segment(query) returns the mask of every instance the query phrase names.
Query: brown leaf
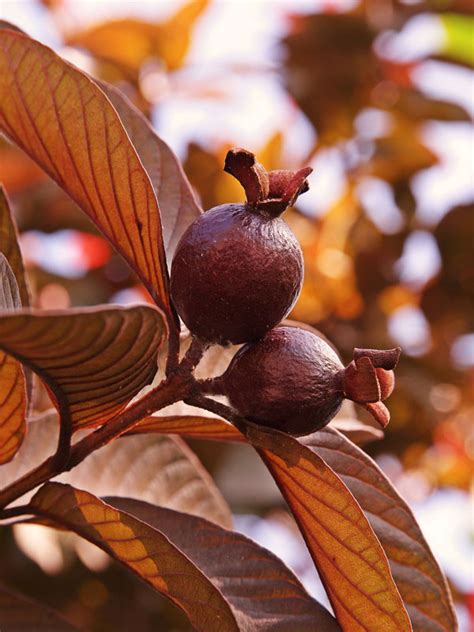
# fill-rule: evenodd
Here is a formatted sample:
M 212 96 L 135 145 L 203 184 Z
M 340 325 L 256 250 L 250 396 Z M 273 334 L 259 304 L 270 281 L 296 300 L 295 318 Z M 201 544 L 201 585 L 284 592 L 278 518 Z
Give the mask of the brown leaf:
M 17 360 L 0 350 L 0 464 L 4 464 L 13 458 L 22 444 L 26 431 L 26 413 L 27 399 L 25 379 L 21 365 Z M 21 306 L 19 289 L 12 270 L 5 256 L 0 251 L 0 310 L 13 311 Z
M 168 260 L 172 258 L 177 244 L 182 234 L 186 229 L 202 212 L 197 202 L 189 182 L 179 161 L 170 148 L 156 133 L 148 121 L 138 109 L 116 88 L 104 82 L 98 84 L 113 104 L 150 178 L 159 203 L 163 230 L 163 238 Z
M 160 416 L 151 416 L 141 420 L 130 432 L 130 434 L 147 434 L 152 433 L 175 434 L 191 438 L 204 439 L 220 441 L 245 442 L 244 436 L 231 424 L 221 419 L 215 417 L 193 416 L 189 415 L 183 416 Z
M 18 241 L 18 231 L 11 212 L 6 193 L 0 184 L 0 247 L 1 251 L 5 256 L 12 270 L 17 283 L 20 294 L 21 301 L 20 305 L 28 306 L 30 302 L 29 291 L 24 269 L 22 257 Z
M 324 459 L 337 473 L 347 485 L 365 512 L 388 557 L 394 578 L 409 613 L 415 632 L 448 632 L 457 629 L 457 625 L 450 594 L 444 577 L 410 509 L 389 481 L 370 457 L 334 430 L 326 428 L 300 440 L 304 445 Z
M 118 510 L 91 494 L 60 483 L 47 483 L 36 493 L 31 502 L 32 508 L 38 515 L 74 532 L 98 546 L 132 571 L 153 588 L 167 597 L 186 613 L 195 629 L 204 632 L 238 632 L 238 627 L 228 603 L 220 592 L 194 563 L 160 531 L 124 512 Z
M 363 445 L 372 441 L 381 439 L 385 436 L 383 430 L 368 425 L 355 418 L 347 418 L 341 417 L 339 418 L 335 418 L 330 424 L 331 427 L 339 431 L 351 441 L 358 445 Z
M 364 630 L 401 632 L 412 630 L 409 618 L 391 574 L 385 553 L 360 507 L 346 486 L 332 469 L 321 458 L 302 443 L 283 433 L 262 429 L 252 424 L 247 431 L 248 439 L 256 448 L 273 476 L 294 515 L 325 586 L 338 620 L 343 628 L 351 631 Z
M 225 530 L 201 518 L 187 516 L 142 502 L 124 498 L 107 498 L 107 502 L 118 508 L 131 514 L 161 531 L 202 570 L 228 601 L 233 611 L 241 632 L 274 631 L 303 632 L 338 632 L 340 628 L 336 621 L 324 608 L 308 595 L 292 572 L 274 555 L 241 534 Z
M 203 517 L 225 527 L 232 527 L 232 516 L 228 506 L 214 482 L 197 457 L 182 439 L 177 437 L 155 436 L 129 436 L 114 441 L 93 453 L 87 459 L 58 480 L 86 490 L 98 496 L 110 495 L 123 496 L 145 501 L 179 511 Z
M 73 626 L 56 613 L 47 607 L 32 601 L 28 597 L 21 596 L 0 585 L 0 620 L 2 632 L 24 632 L 28 631 L 41 632 L 77 632 L 79 629 Z
M 63 423 L 70 423 L 74 429 L 102 424 L 123 409 L 126 405 L 144 386 L 152 381 L 157 369 L 157 351 L 164 334 L 164 324 L 160 312 L 153 307 L 137 305 L 129 308 L 109 307 L 46 311 L 27 309 L 19 310 L 14 315 L 2 314 L 0 318 L 0 349 L 14 356 L 38 374 L 48 386 Z
M 34 159 L 71 197 L 90 217 L 138 274 L 159 306 L 169 314 L 168 284 L 158 205 L 148 176 L 116 112 L 102 91 L 84 74 L 63 60 L 48 48 L 18 32 L 0 29 L 0 127 L 4 133 Z

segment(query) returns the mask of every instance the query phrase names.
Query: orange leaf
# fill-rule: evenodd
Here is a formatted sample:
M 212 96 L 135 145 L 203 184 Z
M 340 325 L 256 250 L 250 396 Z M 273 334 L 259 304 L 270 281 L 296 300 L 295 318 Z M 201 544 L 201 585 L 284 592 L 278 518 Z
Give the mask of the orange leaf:
M 273 476 L 290 507 L 303 535 L 323 581 L 339 622 L 343 628 L 351 631 L 399 632 L 412 630 L 409 618 L 391 574 L 387 558 L 381 545 L 359 505 L 345 485 L 333 470 L 317 455 L 294 438 L 279 432 L 261 429 L 253 424 L 248 429 L 248 440 L 254 445 Z
M 186 416 L 152 416 L 142 419 L 130 432 L 130 434 L 144 434 L 153 433 L 176 434 L 191 438 L 206 439 L 220 441 L 229 441 L 246 442 L 245 437 L 231 424 L 219 418 L 193 416 L 188 415 Z
M 46 311 L 27 309 L 19 310 L 14 314 L 2 313 L 0 319 L 0 349 L 14 356 L 39 374 L 50 389 L 55 405 L 60 413 L 62 423 L 71 424 L 73 428 L 88 427 L 103 423 L 122 410 L 126 405 L 143 387 L 151 382 L 157 370 L 157 351 L 164 334 L 164 325 L 160 312 L 151 306 L 134 306 L 129 308 L 109 307 Z
M 0 184 L 0 248 L 11 267 L 19 289 L 21 301 L 21 305 L 28 306 L 30 302 L 29 291 L 24 269 L 22 257 L 18 242 L 18 231 L 12 215 L 6 194 L 2 186 Z
M 339 632 L 340 628 L 334 618 L 317 602 L 308 595 L 295 576 L 276 556 L 243 535 L 223 529 L 201 518 L 187 516 L 143 502 L 124 498 L 108 498 L 107 502 L 118 508 L 127 512 L 161 531 L 202 570 L 228 601 L 242 632 L 254 632 L 258 630 L 291 630 L 295 632 Z
M 0 588 L 0 618 L 4 632 L 11 632 L 23 630 L 33 630 L 36 632 L 78 632 L 78 628 L 71 625 L 58 614 L 51 610 L 47 607 L 32 601 L 30 599 L 12 592 L 2 585 Z
M 163 227 L 163 239 L 168 259 L 171 260 L 178 242 L 182 234 L 186 229 L 202 212 L 197 202 L 189 182 L 179 161 L 170 148 L 156 133 L 143 115 L 118 89 L 104 82 L 99 82 L 100 86 L 115 107 L 126 130 L 150 178 L 160 205 L 161 218 Z
M 195 629 L 205 632 L 238 632 L 239 628 L 228 603 L 220 592 L 194 563 L 159 530 L 122 511 L 118 510 L 91 494 L 60 483 L 47 483 L 35 494 L 30 504 L 35 513 L 76 533 L 98 546 L 131 570 L 157 591 L 165 595 L 186 613 Z
M 339 475 L 354 495 L 365 512 L 389 559 L 393 575 L 411 618 L 413 629 L 417 632 L 448 632 L 457 629 L 456 619 L 446 581 L 423 536 L 410 509 L 372 459 L 335 430 L 326 428 L 300 440 L 309 448 L 325 460 Z
M 19 362 L 0 350 L 0 465 L 12 460 L 22 443 L 26 432 L 26 405 L 27 401 L 25 379 L 22 368 Z M 11 268 L 5 256 L 0 251 L 0 309 L 13 311 L 21 306 L 19 290 Z
M 4 133 L 34 159 L 71 197 L 90 217 L 139 275 L 158 305 L 169 314 L 168 284 L 158 205 L 148 176 L 113 106 L 95 83 L 48 48 L 18 32 L 0 29 L 0 127 Z

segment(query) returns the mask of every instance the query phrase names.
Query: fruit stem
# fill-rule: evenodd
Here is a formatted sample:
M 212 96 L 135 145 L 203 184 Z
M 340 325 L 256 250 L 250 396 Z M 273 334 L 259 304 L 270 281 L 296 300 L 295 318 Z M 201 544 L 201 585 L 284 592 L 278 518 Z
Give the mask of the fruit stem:
M 248 203 L 255 206 L 260 202 L 268 198 L 269 192 L 269 180 L 267 172 L 264 168 L 256 159 L 255 155 L 245 149 L 239 148 L 234 148 L 228 152 L 225 160 L 224 171 L 235 177 L 241 184 L 245 191 Z

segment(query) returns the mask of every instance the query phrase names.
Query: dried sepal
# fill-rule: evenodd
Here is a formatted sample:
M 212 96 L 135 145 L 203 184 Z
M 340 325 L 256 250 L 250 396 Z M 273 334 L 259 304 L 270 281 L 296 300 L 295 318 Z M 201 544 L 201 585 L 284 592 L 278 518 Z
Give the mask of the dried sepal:
M 306 167 L 295 172 L 288 170 L 276 170 L 268 172 L 256 159 L 255 155 L 248 151 L 240 148 L 236 148 L 229 151 L 226 157 L 224 170 L 234 176 L 242 185 L 245 190 L 248 204 L 275 217 L 284 212 L 286 208 L 293 205 L 300 194 L 306 192 L 309 187 L 306 177 L 312 172 L 312 168 Z
M 400 347 L 388 350 L 362 349 L 354 349 L 353 361 L 343 370 L 342 381 L 344 396 L 365 407 L 384 429 L 389 422 L 390 418 L 389 411 L 382 402 L 392 394 L 395 383 L 393 370 L 397 364 L 400 356 Z

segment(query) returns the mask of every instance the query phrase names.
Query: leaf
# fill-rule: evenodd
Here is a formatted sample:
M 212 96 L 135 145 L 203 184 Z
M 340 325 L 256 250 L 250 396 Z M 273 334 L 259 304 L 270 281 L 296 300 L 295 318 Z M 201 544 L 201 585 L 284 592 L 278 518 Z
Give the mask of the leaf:
M 130 430 L 130 434 L 146 434 L 153 433 L 176 434 L 190 438 L 205 439 L 220 441 L 245 442 L 244 436 L 231 424 L 217 417 L 193 416 L 189 415 L 183 416 L 157 416 L 147 417 L 141 421 Z
M 123 409 L 126 405 L 144 386 L 152 381 L 157 369 L 157 351 L 164 334 L 164 326 L 161 314 L 154 307 L 138 305 L 126 308 L 117 307 L 85 308 L 51 311 L 24 309 L 12 315 L 2 314 L 0 318 L 0 348 L 30 367 L 39 375 L 48 386 L 63 423 L 71 424 L 73 429 L 94 426 L 105 422 Z
M 341 417 L 335 419 L 330 423 L 329 427 L 336 429 L 346 436 L 349 440 L 358 445 L 363 445 L 372 441 L 381 439 L 385 436 L 383 430 L 366 424 L 355 418 L 347 418 Z
M 201 518 L 186 516 L 170 510 L 126 498 L 107 498 L 107 502 L 118 508 L 127 512 L 161 531 L 184 553 L 191 559 L 221 592 L 228 601 L 235 615 L 239 628 L 243 632 L 269 631 L 269 630 L 306 632 L 336 632 L 341 629 L 334 618 L 316 601 L 308 595 L 298 580 L 279 558 L 241 534 L 225 530 Z
M 74 532 L 98 546 L 131 570 L 157 591 L 166 596 L 185 612 L 195 629 L 205 632 L 238 632 L 238 626 L 227 602 L 219 591 L 194 563 L 175 546 L 163 533 L 128 514 L 118 510 L 91 494 L 59 483 L 46 483 L 35 495 L 30 503 L 35 513 Z
M 0 129 L 38 163 L 71 197 L 90 217 L 138 274 L 158 305 L 169 315 L 168 284 L 158 205 L 148 176 L 113 106 L 95 83 L 48 48 L 18 32 L 0 29 Z
M 104 82 L 99 82 L 100 86 L 115 107 L 126 130 L 150 178 L 159 203 L 163 228 L 163 238 L 168 260 L 171 260 L 178 242 L 183 232 L 202 212 L 197 202 L 188 180 L 179 161 L 170 148 L 156 133 L 150 124 L 140 111 L 116 88 Z
M 389 559 L 393 576 L 409 613 L 415 632 L 446 632 L 457 629 L 456 619 L 446 581 L 436 562 L 410 509 L 378 467 L 367 455 L 336 431 L 330 428 L 326 428 L 300 440 L 303 444 L 324 459 L 328 465 L 334 469 L 352 492 L 367 516 Z
M 385 553 L 360 507 L 345 485 L 332 469 L 317 455 L 297 440 L 280 432 L 265 430 L 251 424 L 248 429 L 248 439 L 258 451 L 275 480 L 293 513 L 323 581 L 337 618 L 343 629 L 354 631 L 358 630 L 396 632 L 412 630 L 408 616 L 391 574 Z
M 0 238 L 1 250 L 5 256 L 12 270 L 17 283 L 20 294 L 21 301 L 20 306 L 28 306 L 30 302 L 29 292 L 21 253 L 18 241 L 18 232 L 13 218 L 5 191 L 0 184 Z
M 4 586 L 0 585 L 0 623 L 2 632 L 23 632 L 27 631 L 42 632 L 73 632 L 78 630 L 59 615 L 45 606 L 32 601 L 30 599 L 12 592 Z
M 208 0 L 193 0 L 183 6 L 165 22 L 153 23 L 133 18 L 111 20 L 94 26 L 84 31 L 75 33 L 67 39 L 67 43 L 87 49 L 93 56 L 114 63 L 136 76 L 144 62 L 153 57 L 157 57 L 161 59 L 169 70 L 175 70 L 181 66 L 187 53 L 191 39 L 192 30 L 196 20 L 208 5 Z
M 453 13 L 445 13 L 438 16 L 444 31 L 445 38 L 442 47 L 442 51 L 446 57 L 469 65 L 474 67 L 474 47 L 473 43 L 474 21 L 474 17 Z
M 27 400 L 25 378 L 21 365 L 18 361 L 0 350 L 0 465 L 8 462 L 14 457 L 23 442 L 26 431 L 26 412 Z M 5 256 L 0 251 L 0 310 L 13 311 L 21 306 L 19 289 L 12 270 Z
M 156 436 L 129 436 L 114 441 L 93 453 L 86 460 L 58 479 L 100 496 L 109 495 L 131 497 L 179 511 L 204 517 L 225 527 L 231 527 L 232 519 L 230 510 L 214 482 L 197 457 L 179 437 Z

